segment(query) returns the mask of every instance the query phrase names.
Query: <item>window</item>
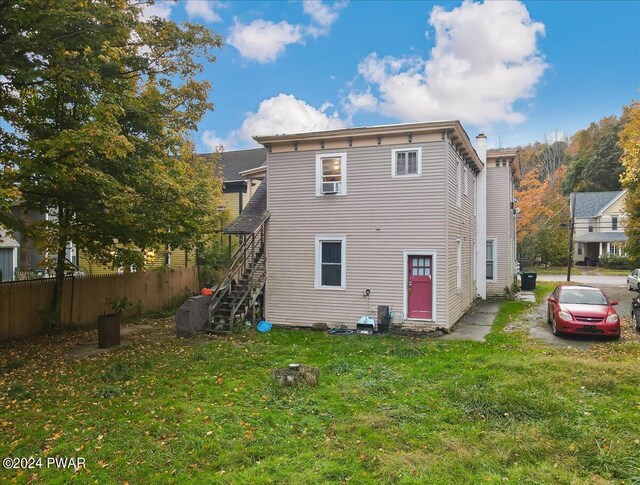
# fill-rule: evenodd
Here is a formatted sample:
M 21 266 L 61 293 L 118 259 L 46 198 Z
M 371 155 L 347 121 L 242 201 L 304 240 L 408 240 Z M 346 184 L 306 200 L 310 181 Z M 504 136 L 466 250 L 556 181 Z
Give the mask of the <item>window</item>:
M 345 265 L 346 249 L 346 236 L 318 236 L 316 239 L 316 278 L 315 287 L 319 289 L 346 289 L 346 269 Z
M 459 160 L 458 160 L 456 164 L 456 203 L 457 207 L 461 207 L 461 164 Z
M 609 251 L 610 255 L 621 256 L 623 253 L 623 246 L 621 243 L 613 242 L 609 244 Z
M 495 259 L 496 239 L 486 239 L 486 280 L 496 281 L 496 263 Z
M 578 243 L 577 248 L 577 253 L 578 255 L 582 255 L 583 253 L 583 243 Z
M 474 239 L 473 246 L 473 269 L 472 267 L 473 281 L 475 282 L 477 278 L 477 243 Z
M 473 206 L 474 204 L 474 216 L 477 216 L 477 207 L 478 203 L 477 198 L 477 191 L 476 176 L 472 176 L 472 196 L 474 201 Z
M 346 162 L 347 158 L 346 153 L 321 153 L 316 155 L 316 196 L 328 195 L 331 188 L 326 185 L 335 182 L 337 190 L 334 195 L 346 195 L 347 191 L 347 179 Z
M 456 242 L 457 260 L 456 271 L 457 269 L 456 278 L 456 285 L 457 289 L 461 289 L 462 269 L 462 259 L 461 240 L 457 238 Z
M 468 194 L 468 172 L 465 166 L 464 171 L 464 195 L 467 196 Z
M 421 175 L 422 155 L 422 147 L 417 147 L 409 149 L 392 149 L 392 176 L 395 177 L 416 176 Z
M 590 220 L 588 224 L 588 232 L 593 232 L 593 221 Z
M 612 230 L 616 231 L 617 229 L 618 231 L 618 218 L 619 217 L 616 216 L 612 217 Z

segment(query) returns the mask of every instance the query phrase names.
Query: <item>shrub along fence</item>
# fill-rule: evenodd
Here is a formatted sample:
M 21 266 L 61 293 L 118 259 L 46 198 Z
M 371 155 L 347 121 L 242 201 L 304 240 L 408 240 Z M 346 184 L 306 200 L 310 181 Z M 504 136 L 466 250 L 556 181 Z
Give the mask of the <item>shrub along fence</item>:
M 131 301 L 139 304 L 142 311 L 160 310 L 180 302 L 198 288 L 197 268 L 181 268 L 114 275 L 83 277 L 65 277 L 62 307 L 62 321 L 64 326 L 87 326 L 94 325 L 98 316 L 111 311 L 104 299 L 126 297 Z M 53 278 L 0 283 L 0 342 L 35 335 L 46 331 L 52 315 L 55 282 Z M 135 309 L 126 310 L 124 315 L 135 313 Z

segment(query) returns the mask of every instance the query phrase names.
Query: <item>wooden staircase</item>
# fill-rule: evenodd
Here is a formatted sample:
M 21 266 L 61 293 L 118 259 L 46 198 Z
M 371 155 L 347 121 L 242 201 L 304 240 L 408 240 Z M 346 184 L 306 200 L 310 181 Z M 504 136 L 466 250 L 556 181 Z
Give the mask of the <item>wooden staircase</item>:
M 209 310 L 209 321 L 205 330 L 212 333 L 226 333 L 232 331 L 237 325 L 241 325 L 251 312 L 252 321 L 255 325 L 255 304 L 264 291 L 266 280 L 265 231 L 264 221 L 255 232 L 243 237 L 243 241 L 231 258 L 232 262 L 227 274 L 214 291 Z

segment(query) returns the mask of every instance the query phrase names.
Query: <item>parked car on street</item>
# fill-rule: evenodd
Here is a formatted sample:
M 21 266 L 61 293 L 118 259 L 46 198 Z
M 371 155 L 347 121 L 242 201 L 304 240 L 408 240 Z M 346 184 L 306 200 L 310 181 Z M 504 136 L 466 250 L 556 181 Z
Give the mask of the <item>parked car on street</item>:
M 634 330 L 640 332 L 640 296 L 633 298 L 632 302 L 631 315 L 631 320 L 632 326 Z
M 619 303 L 614 300 L 609 300 L 600 288 L 589 286 L 558 286 L 548 299 L 547 321 L 552 325 L 552 331 L 553 335 L 566 334 L 598 335 L 619 338 L 620 334 L 620 320 L 619 316 L 613 307 Z
M 629 290 L 636 290 L 640 291 L 640 269 L 634 269 L 627 277 L 627 286 Z

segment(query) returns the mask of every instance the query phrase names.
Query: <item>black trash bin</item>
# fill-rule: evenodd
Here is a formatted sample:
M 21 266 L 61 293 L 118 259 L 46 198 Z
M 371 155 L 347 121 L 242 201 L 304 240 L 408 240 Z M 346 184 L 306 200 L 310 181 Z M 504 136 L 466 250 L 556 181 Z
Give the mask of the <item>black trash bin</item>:
M 521 289 L 525 291 L 533 291 L 536 287 L 536 283 L 537 273 L 533 272 L 522 272 L 521 275 Z

